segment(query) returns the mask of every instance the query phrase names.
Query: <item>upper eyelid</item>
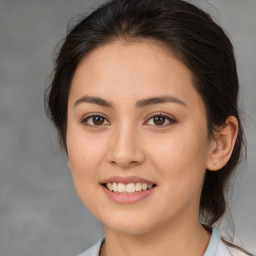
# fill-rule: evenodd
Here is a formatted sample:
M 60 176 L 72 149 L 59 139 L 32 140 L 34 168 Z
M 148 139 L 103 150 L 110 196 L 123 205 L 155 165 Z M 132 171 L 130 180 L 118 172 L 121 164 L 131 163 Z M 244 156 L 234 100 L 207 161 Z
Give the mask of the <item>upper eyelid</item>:
M 106 119 L 107 119 L 109 118 L 104 115 L 105 114 L 94 112 L 90 112 L 92 113 L 87 113 L 87 114 L 82 116 L 80 119 L 81 121 L 87 118 L 93 117 L 96 116 L 100 116 Z
M 151 114 L 149 114 L 146 118 L 146 120 L 153 117 L 158 116 L 169 117 L 171 119 L 175 120 L 177 119 L 173 116 L 164 112 L 155 112 Z

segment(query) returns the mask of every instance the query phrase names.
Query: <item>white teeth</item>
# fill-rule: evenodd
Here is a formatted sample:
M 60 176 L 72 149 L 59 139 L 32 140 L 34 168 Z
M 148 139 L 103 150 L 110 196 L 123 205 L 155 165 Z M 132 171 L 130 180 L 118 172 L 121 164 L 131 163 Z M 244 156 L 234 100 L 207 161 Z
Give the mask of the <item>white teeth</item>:
M 121 183 L 118 183 L 118 192 L 121 193 L 126 191 L 126 185 Z
M 142 187 L 141 183 L 136 183 L 136 191 L 141 191 Z
M 113 185 L 111 183 L 107 183 L 106 185 L 109 190 L 113 190 Z
M 132 183 L 130 183 L 126 185 L 126 192 L 130 193 L 134 193 L 135 191 L 135 185 Z
M 139 183 L 128 183 L 130 184 L 118 183 L 115 182 L 111 183 L 107 183 L 106 186 L 110 191 L 113 191 L 117 193 L 134 193 L 142 191 L 145 191 L 152 188 L 153 186 L 153 184 Z
M 147 190 L 147 185 L 148 184 L 144 183 L 142 185 L 142 190 L 145 190 L 143 191 Z
M 112 189 L 115 193 L 116 191 L 117 193 L 118 189 L 117 183 L 113 183 Z

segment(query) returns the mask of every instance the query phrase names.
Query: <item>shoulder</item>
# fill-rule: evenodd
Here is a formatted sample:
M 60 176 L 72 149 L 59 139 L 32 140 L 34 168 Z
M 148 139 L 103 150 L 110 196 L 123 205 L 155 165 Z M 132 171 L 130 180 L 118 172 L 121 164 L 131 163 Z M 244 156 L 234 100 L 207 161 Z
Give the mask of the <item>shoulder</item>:
M 248 256 L 248 255 L 236 248 L 231 247 L 224 244 L 224 243 L 220 238 L 220 240 L 217 251 L 216 256 Z
M 78 255 L 79 256 L 99 256 L 99 254 L 101 246 L 103 243 L 105 239 L 103 236 L 101 239 L 99 239 L 97 243 L 88 249 L 84 252 Z
M 212 229 L 212 233 L 208 246 L 204 255 L 205 256 L 249 256 L 237 248 L 236 248 L 226 245 L 220 235 L 220 233 L 217 229 L 213 228 Z
M 248 255 L 238 249 L 228 246 L 224 243 L 220 237 L 219 232 L 215 229 L 213 229 L 212 236 L 206 252 L 204 256 L 210 255 L 221 256 L 248 256 Z M 77 256 L 99 256 L 100 249 L 105 240 L 105 237 L 100 238 L 97 243 L 84 252 Z

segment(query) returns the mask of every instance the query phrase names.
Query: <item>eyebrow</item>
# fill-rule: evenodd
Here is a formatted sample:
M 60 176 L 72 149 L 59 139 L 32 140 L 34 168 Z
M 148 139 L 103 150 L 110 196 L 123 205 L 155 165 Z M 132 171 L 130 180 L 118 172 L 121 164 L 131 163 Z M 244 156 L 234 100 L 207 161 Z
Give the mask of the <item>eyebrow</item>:
M 146 106 L 163 103 L 176 103 L 185 106 L 187 106 L 185 102 L 173 96 L 167 95 L 163 95 L 163 96 L 147 98 L 148 99 L 143 99 L 136 102 L 135 106 L 138 108 L 146 107 Z M 98 97 L 91 96 L 85 95 L 77 100 L 74 105 L 74 107 L 82 103 L 85 103 L 96 104 L 100 106 L 113 108 L 113 103 L 110 102 L 105 100 L 105 99 Z

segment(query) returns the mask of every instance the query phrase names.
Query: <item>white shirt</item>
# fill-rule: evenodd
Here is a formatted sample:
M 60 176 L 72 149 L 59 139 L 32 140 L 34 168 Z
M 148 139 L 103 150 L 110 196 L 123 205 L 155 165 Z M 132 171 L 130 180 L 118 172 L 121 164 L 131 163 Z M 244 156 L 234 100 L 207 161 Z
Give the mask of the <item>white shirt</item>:
M 246 256 L 246 254 L 237 249 L 230 247 L 226 246 L 220 238 L 220 234 L 218 230 L 214 228 L 212 228 L 212 234 L 207 248 L 203 256 Z M 78 256 L 99 256 L 100 249 L 105 239 L 103 236 L 94 246 L 93 246 Z

